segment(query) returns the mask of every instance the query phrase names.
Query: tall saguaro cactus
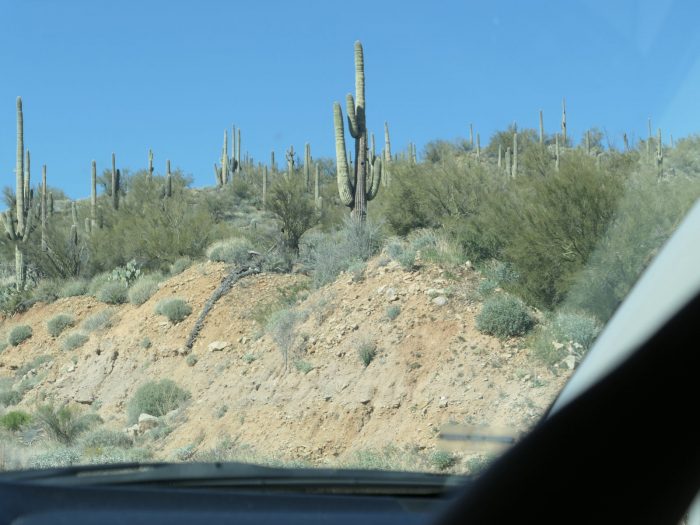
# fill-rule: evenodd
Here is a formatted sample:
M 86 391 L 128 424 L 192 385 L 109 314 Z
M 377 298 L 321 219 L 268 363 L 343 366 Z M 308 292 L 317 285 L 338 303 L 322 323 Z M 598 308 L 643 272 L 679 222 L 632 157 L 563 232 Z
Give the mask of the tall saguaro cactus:
M 287 178 L 292 177 L 294 173 L 295 155 L 294 149 L 293 145 L 286 151 L 287 169 Z
M 149 149 L 148 156 L 148 177 L 152 177 L 153 175 L 154 170 L 153 163 L 154 158 L 153 153 L 151 149 Z
M 112 204 L 114 211 L 118 210 L 119 206 L 119 195 L 120 175 L 120 171 L 116 167 L 116 158 L 114 153 L 112 153 L 112 171 L 111 188 Z
M 366 109 L 365 100 L 365 82 L 363 48 L 361 43 L 357 41 L 354 48 L 355 68 L 355 98 L 349 93 L 346 98 L 346 107 L 349 131 L 351 136 L 355 139 L 355 162 L 352 177 L 349 169 L 346 151 L 344 126 L 341 105 L 336 101 L 334 105 L 334 121 L 336 148 L 337 182 L 341 202 L 350 209 L 353 217 L 362 222 L 366 220 L 367 202 L 373 199 L 377 194 L 381 180 L 381 160 L 372 175 L 368 177 L 367 154 L 367 135 L 365 113 Z
M 90 213 L 90 231 L 94 231 L 97 227 L 97 173 L 96 162 L 94 159 L 92 162 L 91 179 L 91 199 L 90 204 L 91 208 Z
M 310 190 L 311 176 L 311 155 L 310 144 L 306 142 L 305 147 L 304 174 L 305 178 L 305 187 L 308 192 Z
M 563 143 L 565 147 L 567 143 L 567 130 L 566 107 L 566 102 L 564 97 L 562 100 L 562 115 L 561 128 Z
M 20 290 L 24 287 L 26 275 L 25 271 L 24 254 L 20 246 L 28 240 L 31 229 L 32 212 L 29 208 L 30 198 L 29 185 L 27 179 L 29 175 L 25 172 L 24 157 L 23 114 L 21 97 L 17 97 L 17 134 L 16 167 L 15 173 L 16 177 L 14 218 L 11 209 L 2 214 L 2 218 L 8 239 L 14 243 L 15 251 L 15 267 L 16 277 L 15 281 L 16 289 Z
M 170 161 L 169 158 L 166 162 L 166 172 L 165 195 L 167 197 L 172 197 L 172 178 Z

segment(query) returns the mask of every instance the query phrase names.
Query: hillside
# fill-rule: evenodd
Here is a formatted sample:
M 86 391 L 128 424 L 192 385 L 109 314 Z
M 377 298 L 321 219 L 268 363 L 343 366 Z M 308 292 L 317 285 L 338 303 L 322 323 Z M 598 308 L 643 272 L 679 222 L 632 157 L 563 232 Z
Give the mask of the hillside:
M 214 306 L 190 354 L 183 344 L 205 302 L 228 272 L 222 263 L 201 262 L 161 283 L 157 292 L 141 306 L 109 307 L 88 296 L 59 299 L 51 304 L 40 304 L 0 324 L 2 333 L 19 324 L 31 325 L 34 336 L 15 347 L 9 345 L 0 355 L 0 376 L 6 384 L 30 381 L 33 385 L 18 406 L 29 412 L 43 399 L 88 406 L 97 411 L 108 428 L 127 432 L 127 404 L 139 386 L 152 379 L 170 378 L 193 395 L 185 407 L 162 418 L 163 433 L 147 432 L 136 439 L 159 459 L 207 458 L 207 453 L 263 461 L 301 461 L 316 464 L 366 465 L 401 450 L 399 464 L 437 449 L 439 427 L 449 422 L 504 428 L 520 434 L 538 418 L 566 381 L 537 364 L 519 339 L 504 341 L 477 332 L 474 318 L 480 307 L 475 290 L 480 277 L 468 263 L 455 274 L 430 265 L 411 272 L 378 257 L 370 261 L 362 279 L 343 272 L 336 282 L 309 293 L 306 276 L 299 274 L 261 274 L 244 278 Z M 61 312 L 72 313 L 78 324 L 107 307 L 115 311 L 108 326 L 91 333 L 89 341 L 75 351 L 62 351 L 58 340 L 47 333 L 46 321 Z M 299 320 L 289 354 L 287 371 L 277 343 L 259 324 L 288 297 L 299 297 L 294 304 Z M 193 313 L 176 326 L 153 311 L 159 299 L 180 296 L 193 307 Z M 376 348 L 376 354 L 366 368 L 357 351 Z M 467 450 L 457 456 L 462 470 L 475 451 Z M 32 447 L 48 446 L 39 436 Z

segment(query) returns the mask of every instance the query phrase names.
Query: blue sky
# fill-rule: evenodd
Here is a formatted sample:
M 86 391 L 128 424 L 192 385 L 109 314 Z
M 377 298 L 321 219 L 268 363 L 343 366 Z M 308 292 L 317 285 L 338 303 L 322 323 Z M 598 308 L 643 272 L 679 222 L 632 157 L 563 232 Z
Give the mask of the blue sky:
M 384 119 L 390 123 L 394 151 L 404 148 L 410 139 L 421 149 L 429 140 L 465 138 L 472 122 L 485 144 L 492 133 L 515 121 L 521 126 L 536 128 L 539 108 L 544 110 L 547 132 L 558 130 L 561 98 L 566 95 L 569 130 L 578 141 L 584 129 L 599 125 L 618 146 L 624 131 L 638 138 L 646 135 L 647 117 L 676 137 L 697 132 L 700 121 L 700 33 L 697 29 L 700 5 L 694 1 L 661 0 L 445 2 L 384 1 L 198 1 L 0 0 L 0 186 L 12 184 L 15 158 L 15 97 L 23 96 L 26 146 L 31 150 L 33 173 L 37 181 L 40 164 L 47 164 L 49 184 L 63 188 L 74 198 L 88 196 L 91 159 L 103 170 L 116 151 L 119 166 L 133 170 L 145 167 L 149 147 L 154 151 L 157 172 L 164 170 L 166 158 L 195 178 L 195 187 L 214 183 L 212 164 L 219 159 L 224 129 L 236 125 L 243 130 L 243 147 L 254 159 L 267 161 L 273 148 L 279 161 L 290 144 L 299 152 L 310 141 L 314 157 L 333 156 L 332 103 L 354 89 L 353 42 L 359 38 L 365 47 L 368 127 L 381 136 Z

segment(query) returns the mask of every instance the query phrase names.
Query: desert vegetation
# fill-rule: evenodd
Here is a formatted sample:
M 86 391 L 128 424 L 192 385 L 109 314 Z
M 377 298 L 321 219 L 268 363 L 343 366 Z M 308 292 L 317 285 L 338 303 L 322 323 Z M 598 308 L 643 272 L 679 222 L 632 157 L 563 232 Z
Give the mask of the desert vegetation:
M 341 104 L 332 107 L 337 158 L 312 158 L 310 144 L 305 144 L 303 163 L 290 146 L 283 170 L 273 161 L 255 164 L 241 148 L 241 129 L 227 130 L 211 187 L 193 188 L 191 177 L 167 163 L 163 175 L 156 172 L 151 151 L 145 168 L 118 167 L 116 154 L 102 174 L 86 154 L 85 185 L 89 198 L 73 201 L 47 183 L 47 167 L 43 165 L 39 185 L 31 178 L 29 150 L 25 147 L 22 99 L 17 99 L 17 148 L 15 185 L 5 189 L 4 234 L 0 243 L 0 310 L 4 316 L 0 349 L 31 346 L 33 329 L 11 318 L 35 305 L 89 296 L 102 303 L 82 318 L 61 310 L 43 323 L 59 350 L 73 353 L 116 323 L 123 307 L 167 320 L 167 330 L 197 320 L 184 347 L 190 349 L 215 302 L 251 275 L 265 273 L 304 275 L 305 280 L 277 291 L 277 296 L 247 312 L 257 328 L 256 338 L 267 336 L 281 356 L 285 374 L 314 375 L 316 367 L 303 349 L 310 336 L 298 328 L 313 319 L 321 326 L 329 299 L 319 300 L 313 312 L 297 306 L 309 293 L 321 291 L 342 276 L 355 285 L 364 282 L 370 260 L 379 268 L 393 264 L 408 276 L 436 265 L 448 276 L 469 267 L 478 271 L 479 284 L 469 292 L 477 305 L 476 329 L 519 348 L 532 347 L 534 360 L 547 367 L 581 360 L 631 287 L 700 195 L 700 136 L 688 136 L 671 143 L 663 141 L 661 131 L 620 149 L 598 129 L 587 130 L 578 143 L 567 129 L 564 107 L 561 129 L 546 134 L 541 119 L 539 130 L 514 125 L 494 133 L 482 147 L 480 136 L 456 141 L 434 140 L 419 153 L 415 144 L 393 152 L 387 122 L 384 126 L 384 146 L 378 153 L 365 119 L 364 51 L 359 41 L 354 48 L 356 92 L 346 99 L 347 134 L 353 139 L 349 156 Z M 89 457 L 91 462 L 149 457 L 148 450 L 123 433 L 104 428 L 96 412 L 47 402 L 30 411 L 16 410 L 46 361 L 33 363 L 13 380 L 13 387 L 0 385 L 0 427 L 13 436 L 28 428 L 40 428 L 57 447 L 31 460 L 38 466 L 70 464 Z M 159 439 L 171 430 L 165 418 L 187 404 L 191 393 L 167 378 L 142 384 L 127 403 L 125 418 L 134 425 L 144 413 L 161 420 L 148 439 Z M 157 296 L 162 283 L 205 261 L 225 263 L 231 272 L 200 314 L 184 296 Z M 384 352 L 359 323 L 352 353 L 353 363 L 369 373 Z M 420 459 L 436 471 L 450 470 L 458 460 L 453 454 L 437 451 Z M 382 308 L 383 323 L 390 327 L 413 314 L 397 302 Z M 433 305 L 444 305 L 462 290 L 460 281 L 428 294 Z M 353 464 L 382 464 L 381 457 L 359 453 Z M 182 358 L 192 372 L 201 367 L 202 353 Z M 242 367 L 255 365 L 258 355 L 247 351 L 237 361 Z M 234 457 L 227 444 L 207 452 L 212 457 Z M 149 335 L 140 335 L 142 352 L 152 350 Z M 180 453 L 186 459 L 202 458 L 184 449 Z M 420 368 L 419 356 L 408 367 Z

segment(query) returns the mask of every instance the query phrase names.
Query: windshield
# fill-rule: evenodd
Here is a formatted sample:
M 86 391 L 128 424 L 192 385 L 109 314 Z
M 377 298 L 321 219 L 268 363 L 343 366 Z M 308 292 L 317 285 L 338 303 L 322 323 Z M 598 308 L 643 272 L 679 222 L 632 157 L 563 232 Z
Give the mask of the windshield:
M 636 281 L 700 196 L 700 139 L 697 134 L 698 37 L 690 7 L 673 2 L 574 2 L 556 8 L 545 2 L 412 4 L 404 2 L 220 3 L 32 1 L 0 3 L 0 173 L 3 231 L 0 243 L 0 470 L 128 462 L 236 461 L 282 467 L 334 467 L 475 475 L 540 420 Z

